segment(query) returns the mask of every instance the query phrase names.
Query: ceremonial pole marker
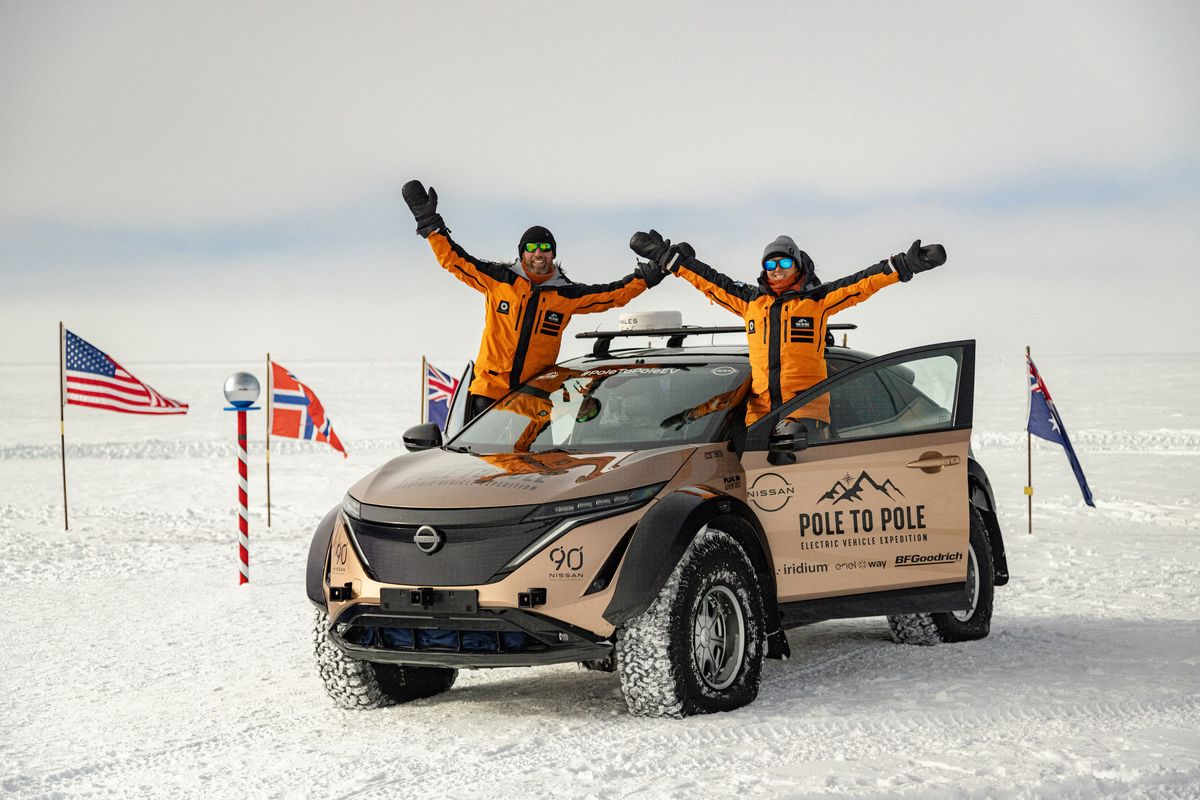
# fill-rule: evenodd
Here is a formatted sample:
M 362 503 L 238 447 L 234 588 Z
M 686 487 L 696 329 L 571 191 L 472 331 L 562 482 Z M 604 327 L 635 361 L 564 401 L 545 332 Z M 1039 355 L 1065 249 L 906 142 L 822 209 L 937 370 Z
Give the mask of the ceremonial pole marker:
M 238 372 L 230 376 L 226 381 L 224 387 L 225 396 L 230 405 L 224 410 L 237 412 L 238 482 L 238 533 L 239 555 L 239 585 L 249 582 L 248 480 L 247 449 L 247 432 L 246 411 L 259 410 L 253 404 L 260 394 L 260 384 L 256 377 L 247 372 Z

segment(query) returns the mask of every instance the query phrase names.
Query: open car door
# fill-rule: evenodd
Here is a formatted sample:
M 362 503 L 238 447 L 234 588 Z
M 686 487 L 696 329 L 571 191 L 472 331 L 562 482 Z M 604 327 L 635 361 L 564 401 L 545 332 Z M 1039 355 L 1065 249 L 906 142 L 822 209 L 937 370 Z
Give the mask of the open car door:
M 876 358 L 842 370 L 749 427 L 743 460 L 749 503 L 761 521 L 772 547 L 781 604 L 875 592 L 874 601 L 918 600 L 952 593 L 967 580 L 969 521 L 967 470 L 973 411 L 974 341 L 964 341 L 920 347 Z M 778 423 L 794 419 L 807 433 L 807 447 L 793 452 L 769 452 L 770 439 Z M 895 613 L 904 610 L 904 602 L 870 606 L 870 613 Z
M 459 379 L 451 399 L 443 434 L 446 441 L 460 430 L 464 425 L 467 398 L 469 386 L 473 377 L 474 360 L 468 362 L 466 367 Z

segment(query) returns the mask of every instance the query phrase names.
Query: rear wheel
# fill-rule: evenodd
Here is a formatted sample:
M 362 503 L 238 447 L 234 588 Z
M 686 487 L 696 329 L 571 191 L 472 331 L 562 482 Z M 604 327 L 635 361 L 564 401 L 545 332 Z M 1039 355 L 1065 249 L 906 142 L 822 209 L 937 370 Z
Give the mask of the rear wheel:
M 967 588 L 971 598 L 971 608 L 959 611 L 888 616 L 888 621 L 895 641 L 908 644 L 929 645 L 945 642 L 957 642 L 981 639 L 989 635 L 993 607 L 994 573 L 990 544 L 984 523 L 978 512 L 970 507 L 970 530 L 967 571 Z
M 729 534 L 708 527 L 698 534 L 662 589 L 646 611 L 626 624 L 617 642 L 617 667 L 628 708 L 633 715 L 676 717 L 731 710 L 752 702 L 757 697 L 764 655 L 763 602 L 755 571 L 742 547 Z
M 327 693 L 339 707 L 353 709 L 371 709 L 389 706 L 439 694 L 450 689 L 457 677 L 457 670 L 437 667 L 419 667 L 361 661 L 348 657 L 330 638 L 327 611 L 317 609 L 313 629 L 314 650 L 319 673 Z

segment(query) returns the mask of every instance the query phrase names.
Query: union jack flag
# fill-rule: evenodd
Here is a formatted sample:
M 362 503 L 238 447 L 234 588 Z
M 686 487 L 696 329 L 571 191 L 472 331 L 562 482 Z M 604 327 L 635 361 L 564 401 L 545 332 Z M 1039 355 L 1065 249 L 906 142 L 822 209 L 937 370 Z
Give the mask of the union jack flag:
M 1027 363 L 1030 386 L 1029 412 L 1027 430 L 1033 435 L 1063 446 L 1087 505 L 1094 507 L 1093 497 L 1075 452 L 1070 442 L 1064 425 L 1045 383 L 1031 359 L 1027 355 Z
M 188 405 L 166 397 L 138 379 L 108 355 L 70 331 L 64 329 L 64 358 L 65 402 L 69 404 L 135 414 L 187 414 Z
M 271 361 L 272 389 L 271 395 L 272 409 L 271 431 L 273 435 L 327 443 L 346 457 L 347 453 L 333 429 L 322 404 L 313 391 L 282 366 Z
M 425 361 L 425 387 L 426 419 L 437 424 L 440 429 L 445 429 L 451 401 L 459 381 Z

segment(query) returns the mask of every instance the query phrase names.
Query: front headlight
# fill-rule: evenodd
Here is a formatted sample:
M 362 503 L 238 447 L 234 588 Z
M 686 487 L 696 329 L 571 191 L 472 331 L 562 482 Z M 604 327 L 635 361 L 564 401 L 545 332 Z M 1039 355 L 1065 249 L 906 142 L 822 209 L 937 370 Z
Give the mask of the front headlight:
M 354 519 L 361 519 L 361 503 L 347 493 L 344 498 L 342 504 L 342 511 L 348 516 Z
M 664 482 L 638 488 L 602 495 L 550 503 L 544 505 L 534 510 L 527 518 L 531 521 L 559 517 L 585 515 L 603 511 L 631 510 L 647 502 L 659 493 L 666 484 Z
M 525 519 L 538 520 L 557 518 L 563 519 L 503 567 L 502 572 L 512 571 L 576 526 L 630 511 L 643 506 L 656 496 L 667 483 L 663 482 L 640 488 L 591 497 L 546 504 L 536 509 Z

